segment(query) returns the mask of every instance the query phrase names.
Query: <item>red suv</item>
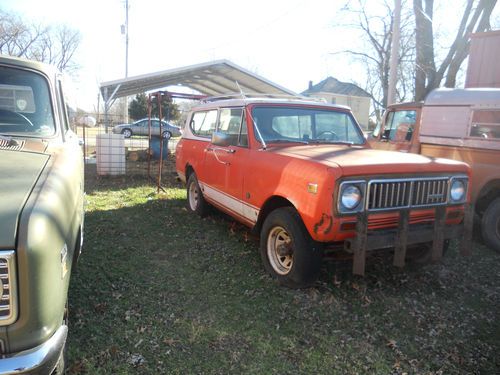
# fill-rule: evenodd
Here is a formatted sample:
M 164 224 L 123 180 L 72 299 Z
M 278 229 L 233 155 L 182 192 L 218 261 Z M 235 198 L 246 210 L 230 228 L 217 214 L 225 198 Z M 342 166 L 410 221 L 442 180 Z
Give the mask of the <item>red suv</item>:
M 292 287 L 303 287 L 311 284 L 318 276 L 323 250 L 346 251 L 353 254 L 353 273 L 364 275 L 366 252 L 386 248 L 394 248 L 394 265 L 403 266 L 407 255 L 418 254 L 420 259 L 440 259 L 445 241 L 462 235 L 468 198 L 469 167 L 461 162 L 430 158 L 418 155 L 371 150 L 349 108 L 316 102 L 267 98 L 240 98 L 205 102 L 192 110 L 176 150 L 176 166 L 178 175 L 187 185 L 188 208 L 201 216 L 205 215 L 209 204 L 227 213 L 240 222 L 260 232 L 260 252 L 266 270 L 283 284 Z

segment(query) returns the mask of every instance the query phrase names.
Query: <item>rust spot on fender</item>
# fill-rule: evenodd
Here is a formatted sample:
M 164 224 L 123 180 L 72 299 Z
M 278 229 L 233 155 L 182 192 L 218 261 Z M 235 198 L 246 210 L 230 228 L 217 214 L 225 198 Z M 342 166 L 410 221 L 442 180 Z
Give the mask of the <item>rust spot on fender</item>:
M 318 232 L 322 232 L 324 234 L 328 234 L 332 229 L 333 225 L 333 221 L 331 216 L 324 213 L 323 213 L 319 222 L 314 225 L 314 233 L 318 234 Z

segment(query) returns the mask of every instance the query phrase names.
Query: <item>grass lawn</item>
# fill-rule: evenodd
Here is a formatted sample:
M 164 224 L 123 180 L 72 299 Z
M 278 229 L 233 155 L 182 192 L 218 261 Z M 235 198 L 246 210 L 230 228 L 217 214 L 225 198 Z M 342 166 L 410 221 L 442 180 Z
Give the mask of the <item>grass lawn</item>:
M 418 269 L 410 266 L 402 270 L 395 269 L 382 257 L 370 258 L 364 279 L 350 274 L 351 263 L 325 261 L 320 279 L 315 287 L 304 290 L 292 290 L 281 287 L 264 273 L 258 252 L 258 240 L 242 227 L 216 211 L 203 220 L 185 209 L 185 188 L 171 177 L 165 192 L 156 195 L 156 189 L 141 178 L 104 178 L 97 181 L 92 177 L 87 180 L 87 206 L 84 253 L 72 277 L 69 297 L 70 307 L 69 374 L 479 374 L 500 374 L 500 256 L 477 242 L 473 243 L 473 256 L 467 258 L 458 256 L 456 246 L 452 246 L 442 263 Z

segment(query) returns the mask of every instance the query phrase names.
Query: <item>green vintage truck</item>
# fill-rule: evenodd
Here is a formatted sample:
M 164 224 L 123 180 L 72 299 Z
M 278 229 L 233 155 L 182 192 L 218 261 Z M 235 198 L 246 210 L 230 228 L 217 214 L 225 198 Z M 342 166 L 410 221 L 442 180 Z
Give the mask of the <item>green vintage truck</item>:
M 81 251 L 83 235 L 83 159 L 80 143 L 70 125 L 63 76 L 52 67 L 31 61 L 0 56 L 0 352 L 0 374 L 38 373 L 42 374 L 63 373 L 66 341 L 68 333 L 67 318 L 67 297 L 71 271 Z

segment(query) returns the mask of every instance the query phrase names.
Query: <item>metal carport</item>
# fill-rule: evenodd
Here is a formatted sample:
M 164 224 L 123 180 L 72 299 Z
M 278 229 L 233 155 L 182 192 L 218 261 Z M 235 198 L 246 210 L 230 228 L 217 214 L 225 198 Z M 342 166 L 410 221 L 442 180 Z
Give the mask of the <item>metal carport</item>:
M 188 66 L 111 81 L 101 83 L 100 88 L 105 104 L 105 117 L 114 101 L 118 98 L 176 85 L 184 86 L 208 96 L 216 96 L 234 93 L 257 94 L 273 94 L 299 96 L 296 93 L 272 82 L 237 65 L 227 60 L 215 61 Z

